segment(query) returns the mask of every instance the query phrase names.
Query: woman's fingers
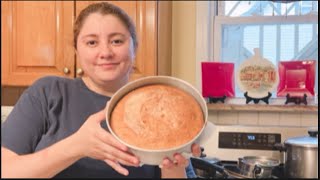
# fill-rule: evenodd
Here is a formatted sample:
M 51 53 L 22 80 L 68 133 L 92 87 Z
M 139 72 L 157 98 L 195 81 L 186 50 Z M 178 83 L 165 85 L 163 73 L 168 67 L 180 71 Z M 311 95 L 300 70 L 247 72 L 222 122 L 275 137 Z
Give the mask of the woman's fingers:
M 115 170 L 121 174 L 125 175 L 126 177 L 129 173 L 129 171 L 121 166 L 118 162 L 109 160 L 110 159 L 105 159 L 107 160 L 103 160 Z
M 170 158 L 164 158 L 162 162 L 163 163 L 159 165 L 160 168 L 164 168 L 169 169 L 173 167 L 174 165 L 174 163 L 170 160 L 168 159 Z
M 173 159 L 171 160 L 168 158 L 164 158 L 164 160 L 163 160 L 161 165 L 158 166 L 161 168 L 170 169 L 174 167 L 186 167 L 188 165 L 189 161 L 179 153 L 176 153 L 173 157 Z
M 174 161 L 173 162 L 179 166 L 181 166 L 186 167 L 188 164 L 189 163 L 187 159 L 180 154 L 178 153 L 174 155 Z
M 108 149 L 105 149 L 106 158 L 107 157 L 113 156 L 113 158 L 118 159 L 116 160 L 121 161 L 122 164 L 129 165 L 138 166 L 139 164 L 139 159 L 136 157 L 125 152 L 121 151 L 118 150 L 112 147 L 108 147 Z
M 125 161 L 121 159 L 117 159 L 117 161 L 121 164 L 128 166 L 140 167 L 138 166 L 140 166 L 140 164 L 128 162 L 129 161 Z
M 106 119 L 106 110 L 104 109 L 96 113 L 91 115 L 89 118 L 91 120 L 92 118 L 92 121 L 101 122 Z
M 100 127 L 100 126 L 100 122 L 106 118 L 105 114 L 105 110 L 102 110 L 90 116 L 89 118 L 92 119 L 97 122 L 97 124 L 99 127 L 97 130 L 97 134 L 98 138 L 102 140 L 104 142 L 112 145 L 124 151 L 127 151 L 128 149 L 127 147 L 119 142 L 108 132 L 104 129 Z
M 104 142 L 104 143 L 109 144 L 112 146 L 113 146 L 124 151 L 128 151 L 128 147 L 124 145 L 115 139 L 110 133 L 106 131 L 102 128 L 98 129 L 98 138 Z
M 114 160 L 116 159 L 121 163 L 127 165 L 134 166 L 138 166 L 139 164 L 139 159 L 135 156 L 122 151 L 115 148 L 107 144 L 106 143 L 103 147 L 102 145 L 102 149 L 105 155 L 105 158 L 108 159 Z
M 192 144 L 191 150 L 193 155 L 193 156 L 200 157 L 201 153 L 201 149 L 199 145 L 197 144 Z

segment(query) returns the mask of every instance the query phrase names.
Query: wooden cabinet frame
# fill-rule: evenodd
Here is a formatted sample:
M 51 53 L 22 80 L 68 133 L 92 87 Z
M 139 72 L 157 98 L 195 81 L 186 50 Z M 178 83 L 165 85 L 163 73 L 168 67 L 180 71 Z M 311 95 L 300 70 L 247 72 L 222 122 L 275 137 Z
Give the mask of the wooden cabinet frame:
M 24 6 L 20 5 L 17 1 L 10 2 L 6 1 L 1 3 L 2 15 L 2 21 L 3 25 L 1 29 L 2 43 L 2 53 L 1 57 L 2 71 L 2 85 L 19 86 L 27 86 L 33 83 L 33 81 L 42 76 L 49 75 L 53 75 L 73 77 L 74 55 L 72 46 L 72 32 L 73 2 L 63 1 L 57 1 L 49 2 L 55 7 L 49 7 L 55 12 L 55 17 L 47 17 L 56 22 L 47 29 L 52 27 L 55 34 L 46 40 L 41 39 L 41 37 L 37 37 L 37 32 L 32 32 L 32 35 L 26 33 L 31 29 L 26 28 L 28 24 L 23 21 L 26 15 L 27 14 L 23 14 Z M 34 58 L 27 52 L 37 45 L 42 47 L 35 55 L 39 56 L 38 58 Z M 63 72 L 63 67 L 67 67 L 72 71 L 66 75 Z M 40 63 L 41 58 L 47 59 Z M 34 42 L 42 42 L 44 44 L 37 44 Z M 26 39 L 31 39 L 28 41 L 23 41 Z M 50 16 L 49 12 L 47 15 Z

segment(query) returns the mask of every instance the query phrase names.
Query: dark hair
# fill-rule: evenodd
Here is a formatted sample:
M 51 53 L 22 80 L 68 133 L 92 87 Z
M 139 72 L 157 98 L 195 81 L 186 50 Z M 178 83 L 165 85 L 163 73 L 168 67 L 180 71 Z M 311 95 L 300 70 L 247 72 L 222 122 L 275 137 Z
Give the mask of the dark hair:
M 101 2 L 99 3 L 95 3 L 88 6 L 80 12 L 75 22 L 73 30 L 74 40 L 74 48 L 77 49 L 77 39 L 79 35 L 81 29 L 83 25 L 85 20 L 90 14 L 95 13 L 99 13 L 103 15 L 107 15 L 109 14 L 113 15 L 117 17 L 122 21 L 129 31 L 133 41 L 134 49 L 136 51 L 138 44 L 135 26 L 133 22 L 127 13 L 123 10 L 117 6 L 114 5 L 106 2 Z

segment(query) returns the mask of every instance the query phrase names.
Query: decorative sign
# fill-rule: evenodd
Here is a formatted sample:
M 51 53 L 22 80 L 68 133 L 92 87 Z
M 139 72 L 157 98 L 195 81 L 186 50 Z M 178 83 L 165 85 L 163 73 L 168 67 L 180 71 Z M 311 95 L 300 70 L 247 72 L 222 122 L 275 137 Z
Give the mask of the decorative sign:
M 241 91 L 245 93 L 247 92 L 247 96 L 253 98 L 265 98 L 270 96 L 269 94 L 277 87 L 279 80 L 277 69 L 270 61 L 262 57 L 261 56 L 258 48 L 254 48 L 254 55 L 242 63 L 239 68 L 236 75 L 236 81 Z

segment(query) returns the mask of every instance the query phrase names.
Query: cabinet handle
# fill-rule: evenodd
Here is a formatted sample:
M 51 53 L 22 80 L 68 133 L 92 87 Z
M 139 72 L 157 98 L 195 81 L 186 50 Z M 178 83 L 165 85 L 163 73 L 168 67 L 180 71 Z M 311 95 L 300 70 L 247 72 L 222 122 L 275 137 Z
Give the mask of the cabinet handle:
M 80 76 L 84 74 L 84 71 L 80 68 L 78 68 L 76 72 L 78 76 L 79 74 Z
M 69 68 L 65 67 L 63 70 L 64 74 L 66 74 L 66 75 L 70 73 L 70 72 Z

